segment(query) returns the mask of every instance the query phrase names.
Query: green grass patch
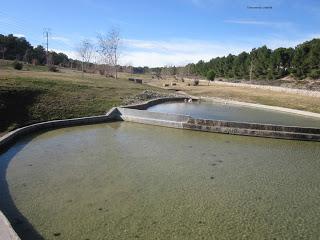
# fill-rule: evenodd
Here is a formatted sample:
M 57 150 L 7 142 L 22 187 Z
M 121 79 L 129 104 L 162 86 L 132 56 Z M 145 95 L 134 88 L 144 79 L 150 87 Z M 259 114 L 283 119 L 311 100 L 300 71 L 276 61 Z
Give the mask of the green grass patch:
M 68 71 L 61 73 L 44 72 L 34 71 L 29 72 L 3 68 L 1 65 L 0 72 L 0 132 L 5 132 L 12 129 L 33 123 L 51 120 L 80 117 L 103 114 L 113 107 L 122 104 L 123 99 L 136 95 L 147 89 L 157 89 L 146 85 L 135 84 L 125 79 L 118 79 L 108 78 L 95 74 L 85 74 L 83 78 L 81 72 Z

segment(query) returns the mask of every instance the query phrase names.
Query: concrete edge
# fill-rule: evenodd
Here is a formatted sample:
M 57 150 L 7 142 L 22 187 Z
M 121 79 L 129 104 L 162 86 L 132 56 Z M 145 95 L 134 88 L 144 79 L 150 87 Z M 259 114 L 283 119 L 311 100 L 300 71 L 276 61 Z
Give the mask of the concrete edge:
M 199 100 L 209 101 L 227 104 L 231 104 L 236 105 L 250 107 L 254 108 L 270 110 L 274 111 L 283 112 L 299 115 L 310 117 L 320 118 L 320 114 L 318 113 L 310 112 L 301 110 L 293 109 L 282 107 L 266 105 L 253 103 L 243 102 L 232 100 L 228 100 L 220 98 L 212 97 L 200 97 Z M 196 96 L 192 96 L 190 97 L 194 97 Z
M 54 128 L 59 128 L 71 126 L 93 124 L 107 122 L 119 120 L 119 114 L 118 109 L 114 107 L 105 115 L 92 116 L 88 117 L 76 118 L 71 119 L 55 120 L 44 122 L 34 124 L 19 128 L 12 131 L 6 134 L 0 138 L 0 153 L 10 147 L 16 141 L 21 137 L 28 134 L 42 130 L 46 130 Z M 9 221 L 4 214 L 0 210 L 0 240 L 20 240 L 17 234 L 14 230 Z
M 286 126 L 267 124 L 236 122 L 216 120 L 196 119 L 189 116 L 165 113 L 151 112 L 143 110 L 126 108 L 118 108 L 120 116 L 119 117 L 124 121 L 169 127 L 210 132 L 249 136 L 261 137 L 276 138 L 296 140 L 320 141 L 320 128 L 309 128 L 290 126 Z
M 20 240 L 19 236 L 16 233 L 10 223 L 2 212 L 0 210 L 0 239 L 3 240 Z
M 79 125 L 91 124 L 107 122 L 113 120 L 117 120 L 118 113 L 117 112 L 117 108 L 112 108 L 106 115 L 102 115 L 86 117 L 59 120 L 55 120 L 44 122 L 37 123 L 16 129 L 6 134 L 0 138 L 0 152 L 6 148 L 18 138 L 24 135 L 41 130 L 49 129 L 54 128 L 65 127 Z

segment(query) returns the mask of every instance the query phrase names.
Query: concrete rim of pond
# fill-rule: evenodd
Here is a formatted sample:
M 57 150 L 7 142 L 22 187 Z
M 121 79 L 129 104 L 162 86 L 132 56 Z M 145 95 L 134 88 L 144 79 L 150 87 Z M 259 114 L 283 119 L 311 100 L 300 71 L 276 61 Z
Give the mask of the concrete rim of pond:
M 180 97 L 171 97 L 154 99 L 142 103 L 125 106 L 114 107 L 104 115 L 86 117 L 69 119 L 55 120 L 37 123 L 16 129 L 6 134 L 0 138 L 0 151 L 4 150 L 8 146 L 16 141 L 19 137 L 36 131 L 70 126 L 91 124 L 115 121 L 134 121 L 142 123 L 169 127 L 173 127 L 211 132 L 224 133 L 251 136 L 270 137 L 297 140 L 303 140 L 320 141 L 320 129 L 316 128 L 267 124 L 217 120 L 201 119 L 196 119 L 186 115 L 182 115 L 163 113 L 151 113 L 144 110 L 150 107 L 161 103 L 183 101 L 190 98 L 196 101 L 200 100 L 211 101 L 217 101 L 222 102 L 222 99 L 212 98 L 200 98 L 187 95 Z M 225 103 L 235 104 L 239 105 L 278 111 L 319 118 L 320 120 L 320 114 L 298 110 L 272 106 L 240 102 L 228 100 L 224 100 Z M 259 131 L 269 131 L 268 133 L 259 135 Z M 244 129 L 245 131 L 237 131 L 237 129 Z M 255 130 L 253 131 L 247 131 L 248 130 Z M 289 132 L 291 134 L 285 134 Z
M 275 138 L 295 140 L 320 141 L 320 128 L 312 128 L 266 124 L 225 121 L 202 119 L 196 119 L 186 115 L 150 112 L 146 111 L 147 108 L 162 103 L 176 101 L 183 101 L 190 98 L 196 101 L 200 99 L 220 101 L 241 105 L 292 113 L 302 115 L 315 117 L 320 119 L 320 114 L 291 109 L 255 104 L 226 100 L 207 98 L 199 98 L 187 95 L 183 97 L 177 97 L 159 98 L 138 104 L 126 106 L 114 107 L 104 115 L 70 119 L 56 120 L 38 123 L 19 128 L 8 133 L 0 138 L 0 153 L 18 140 L 21 136 L 29 134 L 33 132 L 55 128 L 61 128 L 71 126 L 92 124 L 116 121 L 128 121 L 153 125 L 192 130 L 249 136 Z M 0 235 L 1 239 L 6 240 L 20 239 L 13 229 L 9 222 L 0 210 Z

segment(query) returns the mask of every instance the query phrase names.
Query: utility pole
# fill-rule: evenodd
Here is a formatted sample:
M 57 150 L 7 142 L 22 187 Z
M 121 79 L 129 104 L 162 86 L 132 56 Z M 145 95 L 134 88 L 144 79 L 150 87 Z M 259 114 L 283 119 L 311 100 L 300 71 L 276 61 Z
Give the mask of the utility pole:
M 49 40 L 50 30 L 49 28 L 45 28 L 43 32 L 43 35 L 46 40 L 46 65 L 49 65 L 49 59 L 48 61 L 49 57 L 48 55 L 49 47 Z
M 252 82 L 252 74 L 253 66 L 253 62 L 251 59 L 250 73 L 250 82 Z

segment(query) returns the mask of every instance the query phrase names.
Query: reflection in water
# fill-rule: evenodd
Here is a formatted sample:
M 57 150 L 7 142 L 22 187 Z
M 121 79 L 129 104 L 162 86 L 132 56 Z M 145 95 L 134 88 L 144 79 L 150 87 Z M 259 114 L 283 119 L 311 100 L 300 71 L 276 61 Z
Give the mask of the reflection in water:
M 320 161 L 320 143 L 246 137 L 174 129 L 122 122 L 76 127 L 54 130 L 34 136 L 27 144 L 23 142 L 19 143 L 23 147 L 10 157 L 10 151 L 0 156 L 0 162 L 11 159 L 7 168 L 6 179 L 14 202 L 19 210 L 45 239 L 208 239 L 237 239 L 241 238 L 256 239 L 319 239 L 320 199 Z
M 320 118 L 307 117 L 278 111 L 274 111 L 247 107 L 234 105 L 230 104 L 214 103 L 209 103 L 203 102 L 199 104 L 198 102 L 190 103 L 180 103 L 166 103 L 153 106 L 148 109 L 148 111 L 170 113 L 189 115 L 195 118 L 209 119 L 244 122 L 273 124 L 291 126 L 314 127 L 320 128 Z

